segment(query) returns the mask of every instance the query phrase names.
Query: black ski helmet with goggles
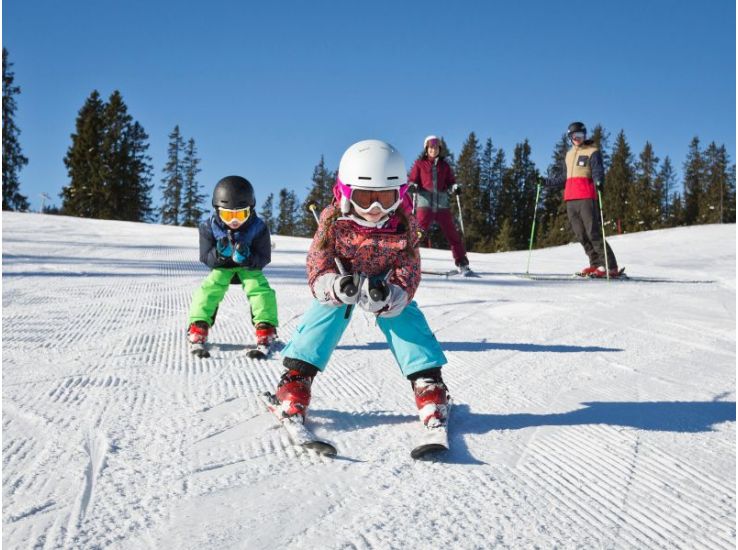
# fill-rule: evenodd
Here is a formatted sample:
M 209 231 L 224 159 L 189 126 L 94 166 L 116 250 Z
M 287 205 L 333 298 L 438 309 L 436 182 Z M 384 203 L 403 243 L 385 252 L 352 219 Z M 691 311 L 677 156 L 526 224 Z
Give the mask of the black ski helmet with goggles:
M 570 139 L 574 133 L 583 133 L 586 137 L 587 130 L 585 125 L 581 122 L 572 122 L 568 127 L 567 131 L 567 135 Z
M 255 199 L 254 190 L 250 182 L 244 178 L 239 176 L 228 176 L 223 178 L 217 183 L 213 192 L 212 205 L 216 209 L 221 208 L 231 210 L 238 210 L 246 208 L 253 208 L 255 205 Z

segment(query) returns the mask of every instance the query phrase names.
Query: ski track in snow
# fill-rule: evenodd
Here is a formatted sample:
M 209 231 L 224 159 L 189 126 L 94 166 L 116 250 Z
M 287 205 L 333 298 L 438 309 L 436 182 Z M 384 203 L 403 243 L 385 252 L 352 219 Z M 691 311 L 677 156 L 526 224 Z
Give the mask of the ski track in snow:
M 219 310 L 210 359 L 196 359 L 187 350 L 185 330 L 191 295 L 208 271 L 197 260 L 197 233 L 192 229 L 4 212 L 3 217 L 3 543 L 6 548 L 533 548 L 735 548 L 735 253 L 735 226 L 699 226 L 615 237 L 610 241 L 630 274 L 678 280 L 712 280 L 706 284 L 524 280 L 514 275 L 527 262 L 527 252 L 470 256 L 482 279 L 424 277 L 416 298 L 449 357 L 443 373 L 454 399 L 450 437 L 453 450 L 432 460 L 415 462 L 408 455 L 418 426 L 412 395 L 372 319 L 357 311 L 326 372 L 315 379 L 310 428 L 337 445 L 340 456 L 332 459 L 293 447 L 257 397 L 274 388 L 281 370 L 279 357 L 265 361 L 246 358 L 245 345 L 255 342 L 246 299 L 234 285 Z M 288 342 L 311 298 L 304 279 L 305 239 L 278 237 L 267 276 L 278 294 L 281 339 Z M 584 257 L 578 244 L 533 252 L 532 269 L 562 274 L 580 268 Z M 427 269 L 445 269 L 451 261 L 449 251 L 422 250 Z M 44 226 L 41 240 L 26 228 Z

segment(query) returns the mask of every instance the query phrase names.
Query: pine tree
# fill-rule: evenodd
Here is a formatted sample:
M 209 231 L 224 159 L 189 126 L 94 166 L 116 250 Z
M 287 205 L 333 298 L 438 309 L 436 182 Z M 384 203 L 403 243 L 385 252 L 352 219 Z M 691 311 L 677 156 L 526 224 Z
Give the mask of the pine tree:
M 496 252 L 505 252 L 514 250 L 518 248 L 515 239 L 510 218 L 505 218 L 502 223 L 500 230 L 494 241 L 494 247 Z
M 705 165 L 702 153 L 700 149 L 700 143 L 699 138 L 695 136 L 690 143 L 687 156 L 683 166 L 684 188 L 684 197 L 683 201 L 684 213 L 684 222 L 687 226 L 699 222 L 700 206 L 703 200 L 705 184 Z
M 660 225 L 671 226 L 670 217 L 670 207 L 672 203 L 672 190 L 674 187 L 676 177 L 671 162 L 670 157 L 666 156 L 662 163 L 656 178 L 655 189 L 659 201 L 660 213 Z
M 605 130 L 601 124 L 597 124 L 593 129 L 590 140 L 591 139 L 594 144 L 600 151 L 603 161 L 603 167 L 606 172 L 609 168 L 611 160 L 609 153 L 609 144 L 610 134 Z
M 623 130 L 618 134 L 612 155 L 610 167 L 605 176 L 605 188 L 603 194 L 603 216 L 607 226 L 605 230 L 607 235 L 616 233 L 619 227 L 626 231 L 634 221 L 627 217 L 628 202 L 630 194 L 630 189 L 633 185 L 635 178 L 631 151 Z
M 500 216 L 502 212 L 502 206 L 501 201 L 502 199 L 504 178 L 507 171 L 507 165 L 504 150 L 498 149 L 493 159 L 490 169 L 489 181 L 490 193 L 490 207 L 491 211 L 490 216 L 491 220 L 489 238 L 494 244 L 494 239 L 501 229 L 502 220 Z
M 200 160 L 197 155 L 197 151 L 194 139 L 190 138 L 187 143 L 184 154 L 183 165 L 183 180 L 182 226 L 194 227 L 198 225 L 206 210 L 205 204 L 206 198 L 206 194 L 200 192 L 201 188 L 197 180 L 197 175 L 201 170 L 199 167 Z
M 279 191 L 279 201 L 277 223 L 277 233 L 280 235 L 294 236 L 298 227 L 299 219 L 299 209 L 297 195 L 292 191 L 284 188 Z
M 22 167 L 28 164 L 28 159 L 23 155 L 19 141 L 20 130 L 16 125 L 14 120 L 17 107 L 15 96 L 21 92 L 20 87 L 14 84 L 14 73 L 10 70 L 13 65 L 8 59 L 8 51 L 3 46 L 2 55 L 3 86 L 2 103 L 3 133 L 2 138 L 2 192 L 3 196 L 2 205 L 2 210 L 28 210 L 29 206 L 27 198 L 20 193 L 20 184 L 18 174 Z
M 273 235 L 276 231 L 274 213 L 274 194 L 270 193 L 265 200 L 262 205 L 262 209 L 259 213 L 260 218 L 263 220 L 268 227 L 270 231 Z
M 336 173 L 326 169 L 324 157 L 322 154 L 319 163 L 315 166 L 312 178 L 313 185 L 310 189 L 304 202 L 298 232 L 301 236 L 310 236 L 315 232 L 316 226 L 315 220 L 311 211 L 306 208 L 309 204 L 316 204 L 318 213 L 333 201 L 333 188 L 336 178 Z
M 141 125 L 131 117 L 119 91 L 115 90 L 108 100 L 105 111 L 106 131 L 108 146 L 105 152 L 107 156 L 108 189 L 110 198 L 109 203 L 113 207 L 108 218 L 129 221 L 153 221 L 153 210 L 151 206 L 151 193 L 153 186 L 150 182 L 153 176 L 151 160 L 147 153 L 148 147 L 148 136 Z
M 634 231 L 650 230 L 657 226 L 661 212 L 657 187 L 657 168 L 659 160 L 654 153 L 651 143 L 647 141 L 635 167 L 635 183 L 629 188 L 630 192 L 628 200 L 627 218 L 631 221 L 630 228 Z
M 541 205 L 536 240 L 537 246 L 552 246 L 565 244 L 573 240 L 573 235 L 571 231 L 566 208 L 566 204 L 563 198 L 563 188 L 556 186 L 547 186 L 542 189 Z M 569 146 L 569 140 L 566 134 L 563 134 L 555 146 L 547 172 L 548 178 L 559 181 L 566 181 L 565 159 Z
M 482 231 L 485 237 L 479 249 L 485 252 L 494 250 L 494 245 L 492 237 L 494 233 L 495 223 L 496 202 L 497 198 L 494 186 L 492 168 L 496 150 L 493 145 L 492 140 L 488 138 L 480 159 L 480 193 L 482 221 Z
M 715 142 L 711 142 L 704 153 L 705 169 L 705 180 L 704 199 L 700 205 L 700 223 L 724 223 L 729 218 L 725 215 L 728 213 L 734 189 L 731 180 L 731 171 L 728 153 L 724 145 L 718 146 Z
M 512 162 L 504 178 L 500 202 L 502 214 L 499 219 L 504 223 L 505 220 L 509 221 L 513 242 L 516 249 L 527 248 L 532 221 L 536 190 L 539 174 L 534 164 L 530 158 L 531 149 L 527 139 L 515 146 Z
M 452 202 L 451 207 L 463 221 L 464 233 L 460 236 L 465 242 L 467 249 L 471 251 L 481 251 L 488 237 L 488 232 L 486 226 L 486 206 L 480 183 L 480 148 L 479 143 L 474 132 L 471 132 L 462 147 L 455 174 L 456 180 L 461 187 L 463 193 L 458 200 L 451 195 L 448 199 Z M 458 212 L 458 205 L 459 201 L 461 205 L 461 213 Z
M 162 202 L 160 209 L 161 223 L 169 225 L 179 225 L 181 220 L 180 212 L 182 201 L 184 179 L 183 168 L 183 160 L 185 144 L 178 125 L 177 124 L 169 135 L 169 140 L 167 162 L 163 170 L 164 176 L 161 180 Z
M 106 104 L 102 102 L 97 91 L 93 91 L 78 115 L 76 126 L 77 133 L 72 135 L 72 143 L 64 159 L 71 182 L 62 191 L 64 213 L 70 215 L 132 221 L 150 221 L 152 213 L 150 193 L 152 172 L 148 151 L 147 134 L 139 123 L 133 121 L 119 91 L 114 91 Z
M 75 132 L 72 136 L 72 143 L 64 159 L 70 181 L 61 191 L 62 204 L 61 209 L 63 214 L 68 215 L 89 218 L 97 216 L 101 208 L 100 202 L 103 197 L 103 183 L 104 179 L 103 168 L 104 160 L 103 156 L 104 122 L 103 117 L 104 103 L 95 89 L 86 100 L 76 119 Z

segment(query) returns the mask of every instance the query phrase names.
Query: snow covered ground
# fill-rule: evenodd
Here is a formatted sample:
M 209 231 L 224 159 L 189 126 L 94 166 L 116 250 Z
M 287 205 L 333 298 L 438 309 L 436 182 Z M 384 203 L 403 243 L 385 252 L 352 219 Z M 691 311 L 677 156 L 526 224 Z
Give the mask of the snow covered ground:
M 3 212 L 2 418 L 3 538 L 4 548 L 328 548 L 735 548 L 736 232 L 735 225 L 680 228 L 611 238 L 611 245 L 629 274 L 668 280 L 659 282 L 564 280 L 526 280 L 513 274 L 526 270 L 527 252 L 471 256 L 471 265 L 483 279 L 425 277 L 416 297 L 449 358 L 444 373 L 456 405 L 452 412 L 451 451 L 434 461 L 417 462 L 408 457 L 413 434 L 418 429 L 412 395 L 372 320 L 357 312 L 326 373 L 316 379 L 311 417 L 313 429 L 336 444 L 340 455 L 333 460 L 291 447 L 256 397 L 276 385 L 281 362 L 246 359 L 243 346 L 254 341 L 246 300 L 233 286 L 219 312 L 211 359 L 201 360 L 189 356 L 184 333 L 190 296 L 207 272 L 197 261 L 197 235 L 194 229 Z M 282 338 L 288 341 L 311 298 L 304 279 L 306 239 L 275 237 L 274 259 L 266 272 L 278 295 Z M 568 274 L 586 264 L 580 245 L 533 251 L 531 272 Z M 422 250 L 425 268 L 448 269 L 449 251 Z

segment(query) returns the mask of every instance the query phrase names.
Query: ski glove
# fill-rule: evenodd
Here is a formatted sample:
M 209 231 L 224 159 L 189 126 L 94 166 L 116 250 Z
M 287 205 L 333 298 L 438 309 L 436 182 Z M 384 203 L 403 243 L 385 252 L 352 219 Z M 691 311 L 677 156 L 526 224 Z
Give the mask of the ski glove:
M 450 190 L 451 194 L 456 195 L 460 195 L 462 191 L 462 189 L 460 185 L 455 183 L 456 184 L 453 184 Z
M 242 265 L 246 262 L 250 255 L 250 250 L 247 244 L 241 243 L 237 243 L 232 257 L 234 262 L 237 264 Z
M 406 291 L 397 285 L 387 282 L 382 282 L 384 288 L 381 294 L 376 292 L 379 285 L 375 282 L 371 284 L 369 278 L 362 285 L 358 304 L 363 310 L 376 314 L 381 317 L 394 317 L 400 314 L 408 303 L 408 296 Z
M 216 243 L 216 251 L 218 255 L 224 258 L 229 258 L 232 256 L 233 252 L 231 244 L 227 236 L 225 236 L 218 239 Z
M 346 286 L 350 282 L 358 288 L 360 285 L 360 279 L 359 275 L 349 275 L 343 276 L 331 272 L 323 274 L 316 278 L 312 285 L 313 294 L 320 303 L 337 307 L 346 304 L 355 304 L 358 299 L 358 291 L 351 296 L 348 295 L 351 289 Z
M 343 276 L 337 275 L 333 283 L 333 293 L 337 300 L 345 304 L 355 304 L 358 302 L 360 294 L 359 290 L 360 280 L 359 274 L 351 274 Z

